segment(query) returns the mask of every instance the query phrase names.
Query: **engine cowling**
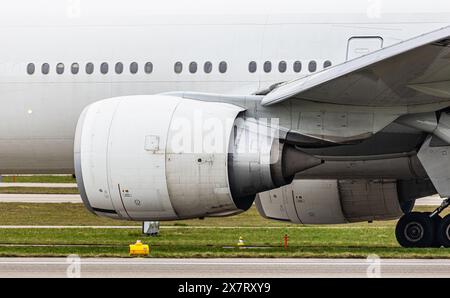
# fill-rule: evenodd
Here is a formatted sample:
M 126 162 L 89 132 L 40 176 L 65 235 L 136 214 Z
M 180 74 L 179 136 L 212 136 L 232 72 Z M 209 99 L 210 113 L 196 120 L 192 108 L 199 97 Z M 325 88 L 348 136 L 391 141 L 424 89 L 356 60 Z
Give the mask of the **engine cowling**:
M 149 96 L 135 96 L 107 99 L 88 106 L 81 115 L 77 127 L 74 152 L 77 181 L 83 201 L 89 210 L 99 215 L 132 220 L 171 220 L 213 216 L 224 216 L 243 212 L 251 206 L 257 193 L 292 183 L 295 171 L 321 164 L 319 160 L 280 142 L 277 136 L 278 128 L 245 118 L 244 109 L 231 104 L 199 101 L 164 95 Z M 298 162 L 288 164 L 285 156 L 295 157 Z
M 295 180 L 292 184 L 259 194 L 256 203 L 257 209 L 262 216 L 271 219 L 303 224 L 337 224 L 368 221 L 396 219 L 403 215 L 401 194 L 397 180 L 361 180 Z

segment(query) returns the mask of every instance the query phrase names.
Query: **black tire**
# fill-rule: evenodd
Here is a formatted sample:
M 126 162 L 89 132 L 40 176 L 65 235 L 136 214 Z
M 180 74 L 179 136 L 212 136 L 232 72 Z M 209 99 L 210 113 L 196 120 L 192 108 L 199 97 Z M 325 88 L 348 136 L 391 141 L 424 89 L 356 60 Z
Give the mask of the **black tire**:
M 441 223 L 437 233 L 437 238 L 439 241 L 440 245 L 441 245 L 447 248 L 450 247 L 450 215 L 446 215 L 448 216 L 444 217 Z
M 443 220 L 441 216 L 440 215 L 436 215 L 432 217 L 432 220 L 434 224 L 434 229 L 435 233 L 434 240 L 432 246 L 432 247 L 436 248 L 440 248 L 442 246 L 441 241 L 438 235 L 439 235 L 439 230 L 441 226 Z M 425 214 L 429 215 L 432 213 L 427 213 Z
M 397 240 L 401 246 L 406 248 L 419 247 L 432 247 L 434 243 L 435 235 L 435 227 L 434 222 L 429 216 L 429 214 L 417 212 L 413 212 L 405 215 L 398 221 L 396 228 L 396 236 Z

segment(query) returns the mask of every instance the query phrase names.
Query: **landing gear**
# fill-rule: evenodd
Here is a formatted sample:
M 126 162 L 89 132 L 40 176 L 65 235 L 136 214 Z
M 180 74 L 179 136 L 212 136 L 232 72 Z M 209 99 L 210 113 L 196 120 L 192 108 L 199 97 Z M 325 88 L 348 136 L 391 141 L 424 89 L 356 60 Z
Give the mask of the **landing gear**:
M 437 233 L 437 238 L 440 244 L 445 247 L 447 248 L 450 247 L 450 215 L 447 215 L 442 221 L 440 225 L 440 227 Z
M 401 246 L 406 247 L 431 247 L 433 243 L 435 230 L 433 220 L 427 214 L 423 213 L 416 212 L 412 212 L 405 215 L 400 219 L 397 225 L 396 230 L 396 237 Z
M 431 246 L 431 247 L 435 248 L 439 248 L 442 246 L 441 242 L 438 237 L 438 232 L 439 230 L 443 219 L 442 218 L 439 214 L 436 214 L 432 217 L 430 218 L 432 219 L 434 226 L 434 231 L 435 233 L 433 242 Z M 431 216 L 432 213 L 425 213 L 430 216 Z
M 449 215 L 442 219 L 439 214 L 449 206 L 450 206 L 450 199 L 445 199 L 441 205 L 436 210 L 431 213 L 427 213 L 413 212 L 405 214 L 399 221 L 396 228 L 396 237 L 400 245 L 407 248 L 420 247 L 450 247 L 450 217 Z

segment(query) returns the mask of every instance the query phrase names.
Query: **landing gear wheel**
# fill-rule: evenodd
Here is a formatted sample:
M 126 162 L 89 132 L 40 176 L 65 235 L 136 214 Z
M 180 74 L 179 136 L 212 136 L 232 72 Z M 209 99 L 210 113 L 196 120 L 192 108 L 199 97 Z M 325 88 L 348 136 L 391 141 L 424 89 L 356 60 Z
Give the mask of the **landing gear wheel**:
M 441 241 L 438 236 L 439 233 L 438 233 L 441 226 L 443 220 L 441 216 L 437 214 L 431 218 L 434 224 L 434 228 L 435 234 L 433 243 L 431 247 L 435 248 L 439 248 L 442 246 Z M 429 216 L 432 214 L 430 213 L 425 213 Z
M 397 224 L 396 229 L 396 236 L 397 240 L 401 246 L 408 248 L 417 247 L 429 247 L 433 246 L 435 237 L 435 222 L 429 216 L 429 214 L 416 212 L 412 212 L 404 215 Z
M 437 240 L 438 238 L 440 244 L 445 247 L 447 248 L 450 247 L 450 215 L 447 215 L 442 221 L 439 228 L 437 232 Z

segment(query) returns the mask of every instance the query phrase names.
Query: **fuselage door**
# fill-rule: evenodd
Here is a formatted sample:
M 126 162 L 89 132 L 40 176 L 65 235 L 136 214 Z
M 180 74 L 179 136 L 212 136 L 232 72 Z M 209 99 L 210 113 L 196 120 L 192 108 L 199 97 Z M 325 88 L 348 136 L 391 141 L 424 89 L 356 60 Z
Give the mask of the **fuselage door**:
M 383 46 L 383 39 L 380 37 L 353 37 L 349 39 L 348 43 L 347 56 L 347 60 L 352 60 L 359 57 L 363 56 L 375 51 L 380 50 Z

